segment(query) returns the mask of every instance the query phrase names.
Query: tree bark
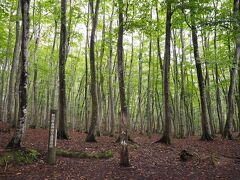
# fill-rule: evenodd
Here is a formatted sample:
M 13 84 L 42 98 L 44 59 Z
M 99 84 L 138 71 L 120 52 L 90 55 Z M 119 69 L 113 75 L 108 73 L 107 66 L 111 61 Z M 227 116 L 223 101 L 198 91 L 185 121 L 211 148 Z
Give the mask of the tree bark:
M 166 27 L 165 46 L 165 51 L 164 74 L 164 113 L 165 123 L 163 135 L 159 142 L 167 144 L 171 144 L 171 119 L 172 119 L 171 115 L 171 111 L 170 92 L 170 66 L 171 52 L 170 47 L 171 49 L 171 18 L 172 14 L 171 9 L 171 2 L 170 0 L 166 0 L 167 5 L 166 20 Z
M 90 40 L 90 62 L 91 80 L 91 90 L 92 104 L 92 108 L 91 125 L 90 125 L 88 134 L 86 138 L 86 142 L 95 142 L 96 140 L 95 135 L 95 131 L 98 119 L 98 103 L 96 87 L 96 76 L 95 57 L 95 51 L 94 53 L 95 47 L 95 37 L 97 26 L 98 18 L 98 14 L 100 2 L 100 0 L 97 0 L 94 14 L 92 11 L 92 28 Z M 90 5 L 93 10 L 93 3 L 91 0 Z
M 237 30 L 237 25 L 234 25 L 234 29 L 237 34 L 235 36 L 235 42 L 236 46 L 234 60 L 233 58 L 233 63 L 230 72 L 230 84 L 228 92 L 228 103 L 227 118 L 224 130 L 223 136 L 224 138 L 233 139 L 232 134 L 232 127 L 234 112 L 234 98 L 236 83 L 237 65 L 239 64 L 240 52 L 240 34 L 238 28 Z M 233 10 L 234 14 L 234 17 L 237 18 L 239 14 L 240 8 L 239 9 L 240 1 L 240 0 L 234 0 Z M 239 20 L 236 21 L 239 22 Z
M 60 38 L 59 57 L 59 128 L 57 133 L 59 139 L 68 139 L 68 135 L 66 129 L 66 120 L 67 116 L 66 107 L 66 98 L 65 71 L 66 60 L 66 56 L 67 50 L 66 52 L 67 43 L 66 20 L 66 0 L 61 0 L 61 25 Z
M 208 117 L 207 113 L 208 113 L 207 109 L 206 96 L 206 92 L 205 87 L 204 80 L 201 63 L 199 53 L 198 40 L 197 33 L 197 29 L 195 24 L 194 15 L 193 16 L 194 12 L 192 11 L 191 10 L 192 23 L 191 27 L 192 35 L 192 39 L 194 55 L 196 68 L 197 70 L 198 84 L 200 92 L 201 111 L 201 117 L 202 129 L 202 133 L 201 140 L 212 140 L 212 138 L 209 132 Z
M 89 2 L 88 4 L 88 14 L 87 18 L 86 31 L 86 35 L 85 52 L 85 95 L 84 99 L 85 103 L 85 130 L 87 133 L 88 129 L 88 121 L 89 117 L 88 116 L 89 112 L 88 107 L 88 43 L 89 39 L 88 36 L 89 32 L 88 34 L 89 24 L 89 17 L 90 11 L 89 13 L 90 7 Z
M 119 86 L 120 100 L 121 110 L 121 114 L 120 119 L 121 117 L 120 127 L 122 128 L 120 128 L 122 132 L 120 137 L 121 141 L 121 146 L 122 144 L 120 155 L 120 165 L 123 166 L 129 166 L 129 159 L 127 143 L 128 141 L 128 130 L 127 126 L 128 116 L 128 110 L 125 97 L 125 93 L 124 76 L 124 69 L 123 50 L 123 35 L 124 31 L 123 24 L 123 0 L 118 0 L 119 11 L 118 14 L 119 25 L 118 32 L 117 51 L 118 65 L 118 72 Z
M 55 19 L 54 35 L 53 43 L 51 52 L 50 59 L 49 63 L 50 71 L 48 75 L 47 85 L 46 102 L 46 113 L 45 111 L 46 115 L 45 123 L 46 125 L 49 121 L 50 104 L 49 101 L 50 101 L 50 97 L 51 83 L 53 82 L 52 79 L 53 72 L 52 71 L 53 64 L 53 60 L 55 48 L 56 41 L 57 31 L 57 22 Z
M 108 61 L 109 75 L 108 79 L 109 83 L 109 102 L 110 116 L 110 120 L 111 126 L 110 135 L 113 136 L 115 132 L 115 119 L 113 99 L 112 79 L 113 74 L 112 59 L 113 51 L 112 42 L 112 38 L 113 26 L 112 28 L 113 20 L 114 10 L 115 4 L 115 0 L 113 0 L 112 5 L 113 3 L 111 17 L 110 21 L 109 36 L 110 34 L 109 41 L 109 54 Z
M 140 133 L 143 134 L 144 128 L 143 130 L 143 125 L 142 110 L 142 60 L 143 62 L 142 56 L 144 37 L 144 36 L 143 34 L 140 42 L 139 58 L 139 75 L 138 90 L 138 119 L 140 119 Z
M 147 133 L 149 137 L 150 137 L 152 133 L 151 124 L 152 119 L 150 118 L 152 117 L 151 110 L 151 101 L 150 94 L 151 82 L 150 78 L 151 80 L 151 72 L 152 56 L 152 40 L 150 40 L 149 43 L 149 54 L 148 67 L 148 71 L 147 88 L 147 102 L 146 111 L 147 127 Z
M 12 31 L 12 23 L 11 21 L 13 14 L 12 8 L 11 8 L 9 17 L 8 32 L 7 44 L 4 64 L 3 65 L 1 81 L 0 98 L 0 121 L 5 121 L 4 114 L 5 116 L 5 108 L 4 101 L 5 103 L 4 95 L 8 92 L 4 93 L 5 89 L 4 91 L 5 83 L 7 88 L 7 83 L 4 82 L 7 82 L 7 72 L 9 61 L 10 52 L 11 48 Z
M 185 44 L 183 36 L 183 27 L 181 26 L 180 34 L 181 46 L 182 55 L 181 64 L 181 85 L 180 102 L 180 111 L 179 128 L 179 132 L 180 138 L 184 138 L 185 134 L 184 129 L 185 114 L 185 105 L 184 107 L 185 101 L 185 74 L 184 63 L 186 59 L 185 50 Z
M 28 56 L 28 51 L 29 31 L 29 14 L 30 0 L 21 0 L 22 18 L 22 39 L 21 50 L 22 54 L 21 59 L 21 72 L 19 88 L 19 105 L 20 103 L 19 110 L 19 118 L 16 130 L 12 138 L 7 146 L 7 148 L 20 148 L 23 135 L 24 135 L 24 130 L 27 117 L 27 100 L 28 94 L 27 96 L 28 78 L 27 70 Z
M 40 25 L 41 17 L 41 9 L 39 17 L 40 16 L 38 24 L 38 28 L 37 31 L 34 23 L 35 21 L 35 16 L 33 16 L 33 25 L 34 37 L 35 43 L 33 59 L 34 57 L 34 65 L 33 63 L 34 68 L 33 85 L 33 106 L 32 121 L 32 127 L 35 128 L 37 127 L 38 119 L 38 85 L 37 81 L 38 77 L 38 70 L 37 65 L 38 57 L 38 50 L 40 38 L 41 29 Z M 34 13 L 32 14 L 35 14 L 36 8 L 35 4 L 35 0 L 34 1 Z
M 21 38 L 20 22 L 21 6 L 21 0 L 18 0 L 18 5 L 16 17 L 16 36 L 14 49 L 12 65 L 10 74 L 8 94 L 7 107 L 7 119 L 10 126 L 14 125 L 13 124 L 12 111 L 13 108 L 12 108 L 14 93 L 14 79 L 17 66 L 18 62 L 20 48 Z
M 216 100 L 217 110 L 219 125 L 219 131 L 222 136 L 223 134 L 223 116 L 222 105 L 220 92 L 219 83 L 218 63 L 217 54 L 217 29 L 215 28 L 217 28 L 215 25 L 214 30 L 214 59 L 216 63 L 215 66 L 215 80 L 216 92 L 215 90 Z M 214 2 L 213 0 L 214 10 L 215 8 L 214 15 L 215 21 L 216 19 L 216 11 L 217 9 L 215 0 Z
M 174 136 L 178 136 L 180 133 L 180 128 L 182 127 L 179 128 L 180 125 L 179 120 L 180 119 L 179 114 L 179 100 L 178 83 L 178 59 L 177 55 L 176 40 L 176 33 L 173 29 L 173 37 L 172 39 L 173 43 L 173 47 L 174 63 L 174 94 L 174 123 L 173 121 L 174 127 Z

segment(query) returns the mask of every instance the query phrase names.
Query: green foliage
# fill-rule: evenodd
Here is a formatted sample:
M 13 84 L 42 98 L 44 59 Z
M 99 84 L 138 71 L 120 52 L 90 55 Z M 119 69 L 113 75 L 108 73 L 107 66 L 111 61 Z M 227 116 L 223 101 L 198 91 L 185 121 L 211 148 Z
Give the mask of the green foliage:
M 12 150 L 4 152 L 2 153 L 4 154 L 0 154 L 0 166 L 5 166 L 7 164 L 15 164 L 20 165 L 31 164 L 39 159 L 39 155 L 40 155 L 36 150 L 32 149 L 19 149 L 17 150 Z

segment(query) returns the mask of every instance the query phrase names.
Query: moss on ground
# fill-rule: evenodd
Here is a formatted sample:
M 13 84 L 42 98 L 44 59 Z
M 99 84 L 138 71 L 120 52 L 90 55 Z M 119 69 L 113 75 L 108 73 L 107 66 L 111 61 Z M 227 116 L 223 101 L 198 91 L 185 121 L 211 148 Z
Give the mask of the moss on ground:
M 4 166 L 8 164 L 15 164 L 20 165 L 31 164 L 36 161 L 38 160 L 40 154 L 35 150 L 33 149 L 25 149 L 25 148 L 23 149 L 11 150 L 4 152 L 0 154 L 0 166 Z
M 110 150 L 99 152 L 95 152 L 91 153 L 87 152 L 74 152 L 68 151 L 61 149 L 57 149 L 56 153 L 58 157 L 59 156 L 60 156 L 72 158 L 86 158 L 93 159 L 91 158 L 96 159 L 107 159 L 113 157 L 113 152 Z

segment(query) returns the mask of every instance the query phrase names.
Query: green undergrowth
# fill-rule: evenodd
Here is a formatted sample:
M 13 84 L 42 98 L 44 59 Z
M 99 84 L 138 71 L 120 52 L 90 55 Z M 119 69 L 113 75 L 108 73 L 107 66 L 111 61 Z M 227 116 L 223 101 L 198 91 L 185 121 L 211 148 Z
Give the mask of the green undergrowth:
M 68 151 L 61 149 L 57 149 L 56 153 L 58 157 L 59 156 L 73 158 L 81 158 L 98 159 L 108 159 L 112 157 L 113 157 L 113 152 L 110 150 L 99 152 L 91 152 L 93 153 L 85 152 L 74 152 Z
M 39 155 L 40 155 L 36 150 L 32 149 L 25 149 L 25 148 L 23 149 L 11 150 L 4 152 L 0 154 L 0 166 L 5 166 L 9 164 L 10 164 L 22 165 L 31 164 L 39 159 Z

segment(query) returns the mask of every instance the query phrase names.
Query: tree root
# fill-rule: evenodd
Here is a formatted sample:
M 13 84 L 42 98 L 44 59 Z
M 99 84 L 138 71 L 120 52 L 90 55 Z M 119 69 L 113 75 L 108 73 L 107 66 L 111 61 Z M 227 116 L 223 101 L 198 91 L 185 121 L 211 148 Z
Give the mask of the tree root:
M 159 140 L 154 143 L 160 143 L 168 145 L 172 144 L 171 143 L 171 138 L 169 136 L 163 135 L 163 137 Z
M 212 141 L 213 139 L 213 137 L 207 133 L 205 134 L 203 134 L 200 139 L 200 140 L 205 141 Z
M 230 140 L 234 140 L 234 139 L 231 132 L 229 130 L 225 130 L 223 134 L 223 138 L 226 139 Z
M 92 135 L 87 135 L 86 140 L 84 141 L 89 142 L 97 142 L 96 138 L 94 134 L 90 134 Z
M 69 138 L 68 134 L 64 131 L 58 131 L 57 134 L 57 139 L 60 139 L 69 140 Z

